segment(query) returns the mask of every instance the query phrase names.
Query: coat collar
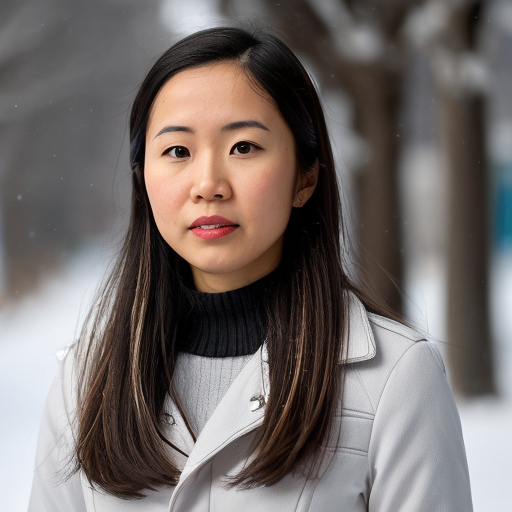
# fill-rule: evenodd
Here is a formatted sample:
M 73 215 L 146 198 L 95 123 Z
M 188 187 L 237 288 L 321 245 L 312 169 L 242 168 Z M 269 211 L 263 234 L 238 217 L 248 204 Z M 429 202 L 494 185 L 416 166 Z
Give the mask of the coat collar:
M 344 363 L 348 364 L 367 360 L 373 358 L 376 354 L 376 346 L 374 336 L 370 324 L 367 311 L 361 301 L 351 292 L 346 292 L 348 317 L 348 325 L 346 326 L 343 345 L 339 360 L 340 365 Z

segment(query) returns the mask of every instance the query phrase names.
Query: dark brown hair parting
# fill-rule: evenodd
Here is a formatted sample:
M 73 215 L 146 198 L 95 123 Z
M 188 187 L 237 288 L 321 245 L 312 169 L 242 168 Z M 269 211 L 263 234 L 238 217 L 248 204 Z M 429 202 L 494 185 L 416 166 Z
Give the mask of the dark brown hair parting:
M 269 308 L 268 348 L 271 391 L 250 463 L 229 483 L 244 488 L 274 484 L 299 466 L 313 466 L 322 453 L 320 445 L 329 433 L 333 412 L 340 402 L 343 366 L 339 364 L 346 324 L 346 290 L 353 290 L 369 309 L 383 313 L 378 301 L 352 284 L 344 269 L 340 247 L 342 228 L 341 205 L 334 163 L 323 113 L 315 87 L 299 60 L 286 45 L 273 35 L 257 30 L 251 32 L 236 28 L 215 28 L 196 33 L 176 43 L 159 58 L 144 80 L 133 104 L 130 121 L 131 160 L 133 183 L 130 224 L 116 264 L 88 318 L 77 346 L 78 388 L 76 470 L 81 469 L 92 484 L 116 496 L 127 499 L 144 497 L 144 490 L 176 484 L 181 476 L 171 454 L 181 451 L 164 437 L 162 415 L 164 402 L 168 393 L 181 410 L 180 401 L 173 391 L 172 379 L 179 343 L 178 324 L 186 310 L 183 280 L 189 266 L 161 238 L 154 221 L 144 183 L 145 135 L 153 101 L 163 85 L 181 70 L 222 61 L 236 62 L 258 88 L 275 103 L 294 135 L 299 172 L 306 173 L 315 165 L 319 166 L 318 184 L 310 200 L 301 208 L 294 208 L 286 233 L 279 283 Z

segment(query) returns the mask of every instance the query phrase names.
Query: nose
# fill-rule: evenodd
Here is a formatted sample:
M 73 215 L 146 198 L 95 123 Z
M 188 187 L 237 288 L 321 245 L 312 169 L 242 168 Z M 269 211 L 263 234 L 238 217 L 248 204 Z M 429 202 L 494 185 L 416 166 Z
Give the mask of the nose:
M 221 163 L 212 157 L 208 157 L 196 161 L 197 170 L 193 173 L 194 177 L 190 192 L 192 201 L 197 202 L 203 200 L 207 201 L 224 200 L 228 199 L 232 196 L 232 191 L 224 169 Z

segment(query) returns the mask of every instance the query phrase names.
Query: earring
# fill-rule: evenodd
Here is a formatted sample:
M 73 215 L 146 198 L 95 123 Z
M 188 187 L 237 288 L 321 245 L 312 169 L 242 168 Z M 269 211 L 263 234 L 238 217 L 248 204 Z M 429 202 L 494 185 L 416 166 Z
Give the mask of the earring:
M 301 207 L 303 198 L 302 190 L 296 196 L 293 202 L 293 206 L 296 207 Z

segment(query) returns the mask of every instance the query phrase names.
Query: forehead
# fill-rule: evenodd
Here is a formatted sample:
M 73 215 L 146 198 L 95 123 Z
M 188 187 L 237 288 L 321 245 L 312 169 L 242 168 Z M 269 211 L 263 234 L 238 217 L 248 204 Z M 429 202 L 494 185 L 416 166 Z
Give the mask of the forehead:
M 257 114 L 264 117 L 269 116 L 281 115 L 273 100 L 247 73 L 243 68 L 232 62 L 221 62 L 183 70 L 167 81 L 161 88 L 152 104 L 148 125 L 159 120 L 163 116 L 191 116 L 216 113 L 223 116 L 231 116 Z

